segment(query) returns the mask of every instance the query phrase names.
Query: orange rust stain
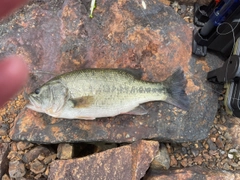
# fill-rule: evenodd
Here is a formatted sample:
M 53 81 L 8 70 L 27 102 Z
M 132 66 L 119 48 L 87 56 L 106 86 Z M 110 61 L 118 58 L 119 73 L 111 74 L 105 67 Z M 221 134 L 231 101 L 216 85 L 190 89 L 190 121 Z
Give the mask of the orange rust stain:
M 129 13 L 129 12 L 124 11 L 124 13 L 122 9 L 120 12 L 119 8 L 118 3 L 114 3 L 112 6 L 110 11 L 113 13 L 114 18 L 112 18 L 111 26 L 109 26 L 108 35 L 109 39 L 113 39 L 112 38 L 116 41 L 120 41 L 119 33 L 120 34 L 125 32 L 126 26 L 124 23 L 130 21 L 129 17 L 131 17 Z
M 73 62 L 74 64 L 79 66 L 80 65 L 82 64 L 78 61 L 79 60 L 73 59 Z
M 118 4 L 119 6 L 123 6 L 126 2 L 126 0 L 118 0 Z
M 89 123 L 83 124 L 85 123 L 79 123 L 79 128 L 82 130 L 90 131 L 91 129 L 91 125 L 87 124 Z
M 78 18 L 74 11 L 73 10 L 73 9 L 67 6 L 66 5 L 63 9 L 62 16 L 65 17 L 70 17 L 72 19 L 77 19 Z
M 186 93 L 189 94 L 190 94 L 196 91 L 199 91 L 199 87 L 195 85 L 192 79 L 188 79 L 187 82 Z
M 147 45 L 149 41 L 149 40 L 154 44 L 159 44 L 159 40 L 163 39 L 162 38 L 159 33 L 159 30 L 152 30 L 148 28 L 150 27 L 143 28 L 139 26 L 135 26 L 134 31 L 130 34 L 128 34 L 128 40 L 135 43 L 136 44 L 138 44 L 140 42 L 146 42 Z
M 51 130 L 53 134 L 58 133 L 62 130 L 58 127 L 54 126 L 50 128 L 52 129 Z
M 197 64 L 202 66 L 202 70 L 206 72 L 209 72 L 210 70 L 210 68 L 205 60 L 197 60 L 196 64 Z
M 20 55 L 21 56 L 25 58 L 23 58 L 25 62 L 29 65 L 32 65 L 33 63 L 32 59 L 29 52 L 25 51 L 27 50 L 22 47 L 19 47 L 16 52 L 16 54 Z
M 48 136 L 45 136 L 44 139 L 45 142 L 49 142 L 50 140 Z

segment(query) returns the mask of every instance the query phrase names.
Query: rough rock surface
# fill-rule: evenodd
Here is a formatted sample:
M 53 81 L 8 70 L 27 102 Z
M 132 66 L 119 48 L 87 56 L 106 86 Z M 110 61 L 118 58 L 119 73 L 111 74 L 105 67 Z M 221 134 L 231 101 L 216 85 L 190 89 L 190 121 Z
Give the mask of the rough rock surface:
M 82 158 L 66 160 L 56 160 L 50 164 L 50 170 L 48 178 L 49 180 L 53 180 L 58 179 L 58 180 L 69 179 L 94 179 L 114 179 L 118 180 L 127 179 L 139 179 L 144 176 L 151 162 L 156 154 L 158 150 L 159 146 L 158 142 L 154 141 L 140 141 L 132 144 L 133 145 L 128 145 L 117 148 L 110 149 L 103 152 Z
M 193 167 L 180 169 L 164 171 L 154 170 L 150 170 L 144 178 L 143 180 L 156 180 L 160 179 L 169 180 L 175 179 L 188 180 L 206 179 L 217 180 L 222 179 L 226 180 L 233 179 L 239 179 L 240 177 L 240 173 L 238 172 L 232 173 L 227 171 L 217 170 L 210 170 L 202 167 L 196 166 Z
M 21 12 L 10 21 L 5 23 L 0 35 L 2 36 L 0 53 L 7 54 L 15 53 L 23 55 L 33 74 L 26 90 L 30 92 L 50 78 L 50 75 L 57 74 L 78 69 L 91 67 L 98 68 L 129 68 L 140 69 L 144 72 L 142 79 L 152 81 L 161 81 L 168 77 L 178 68 L 182 68 L 188 81 L 186 91 L 190 99 L 191 107 L 187 112 L 166 103 L 158 102 L 151 102 L 144 105 L 150 114 L 142 116 L 122 115 L 112 118 L 104 118 L 93 121 L 73 120 L 56 119 L 24 108 L 17 118 L 10 134 L 11 138 L 17 141 L 22 140 L 40 143 L 79 142 L 99 141 L 112 142 L 131 142 L 141 139 L 155 139 L 163 141 L 174 141 L 178 142 L 199 140 L 206 137 L 214 118 L 217 108 L 217 97 L 205 81 L 207 71 L 214 67 L 214 61 L 197 60 L 191 56 L 192 29 L 170 8 L 155 0 L 146 2 L 148 8 L 144 9 L 137 1 L 106 1 L 99 3 L 94 11 L 94 18 L 90 19 L 88 11 L 90 4 L 85 1 L 66 0 L 48 3 L 37 1 L 24 8 L 24 16 Z
M 10 150 L 9 148 L 9 144 L 7 143 L 0 143 L 0 177 L 2 177 L 7 171 L 7 169 L 9 161 L 7 158 L 8 154 Z
M 165 170 L 169 169 L 170 165 L 170 159 L 169 154 L 165 145 L 163 144 L 161 144 L 160 148 L 157 154 L 151 164 L 151 168 L 154 169 L 165 169 Z

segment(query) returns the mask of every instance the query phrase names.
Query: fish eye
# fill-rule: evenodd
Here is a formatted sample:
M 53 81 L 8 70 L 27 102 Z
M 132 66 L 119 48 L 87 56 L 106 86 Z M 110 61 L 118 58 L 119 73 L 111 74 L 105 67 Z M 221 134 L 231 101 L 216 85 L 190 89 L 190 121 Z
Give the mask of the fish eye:
M 35 94 L 39 94 L 40 93 L 40 89 L 38 87 L 34 92 Z

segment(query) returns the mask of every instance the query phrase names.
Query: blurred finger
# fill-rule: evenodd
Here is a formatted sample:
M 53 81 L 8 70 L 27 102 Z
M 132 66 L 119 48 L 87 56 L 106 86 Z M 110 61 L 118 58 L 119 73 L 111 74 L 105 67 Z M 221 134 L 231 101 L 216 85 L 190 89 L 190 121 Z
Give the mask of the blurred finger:
M 26 64 L 23 60 L 22 58 L 15 56 L 10 56 L 12 57 L 8 57 L 0 61 L 0 107 L 20 90 L 27 81 L 28 75 L 28 69 Z
M 15 10 L 23 5 L 29 1 L 27 0 L 0 0 L 0 19 L 8 15 L 14 11 Z

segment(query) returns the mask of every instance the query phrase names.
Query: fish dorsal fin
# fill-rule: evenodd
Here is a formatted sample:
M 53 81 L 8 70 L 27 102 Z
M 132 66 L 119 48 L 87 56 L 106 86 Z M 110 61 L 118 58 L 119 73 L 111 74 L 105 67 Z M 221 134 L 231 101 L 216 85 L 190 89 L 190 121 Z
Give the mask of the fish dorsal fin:
M 142 77 L 143 71 L 140 69 L 125 68 L 120 68 L 119 70 L 123 71 L 132 75 L 137 79 L 141 79 Z
M 73 108 L 84 108 L 88 107 L 92 105 L 94 101 L 94 97 L 92 96 L 83 96 L 83 97 L 71 99 L 69 100 L 72 102 L 73 106 Z

